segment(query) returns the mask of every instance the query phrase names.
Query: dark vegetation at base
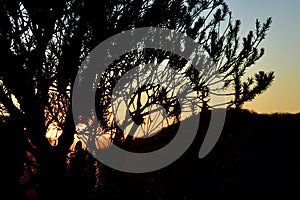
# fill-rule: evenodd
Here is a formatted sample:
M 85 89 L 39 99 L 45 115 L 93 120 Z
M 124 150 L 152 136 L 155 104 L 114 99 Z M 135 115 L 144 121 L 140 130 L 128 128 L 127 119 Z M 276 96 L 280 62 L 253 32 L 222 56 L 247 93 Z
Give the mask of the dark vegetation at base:
M 229 110 L 227 113 L 226 122 L 221 137 L 213 150 L 203 159 L 198 159 L 198 154 L 209 120 L 209 113 L 202 114 L 198 133 L 191 147 L 177 161 L 163 169 L 153 172 L 141 174 L 130 174 L 116 171 L 102 165 L 85 152 L 77 153 L 70 165 L 67 174 L 62 177 L 60 181 L 54 181 L 55 185 L 61 181 L 62 189 L 53 184 L 53 191 L 58 198 L 73 199 L 166 199 L 288 199 L 298 199 L 299 195 L 298 190 L 300 186 L 300 133 L 300 114 L 276 114 L 270 115 L 253 113 L 246 110 L 239 111 Z M 9 133 L 18 133 L 11 130 L 18 126 L 6 122 L 1 124 L 2 148 L 1 170 L 3 175 L 1 181 L 4 185 L 1 192 L 6 198 L 25 199 L 28 189 L 18 178 L 22 172 L 22 168 L 25 157 L 25 146 L 19 145 L 24 143 L 19 135 L 13 135 Z M 130 148 L 134 151 L 143 152 L 163 146 L 160 142 L 164 144 L 172 139 L 172 129 L 176 130 L 176 127 L 172 127 L 147 140 L 135 140 Z M 38 180 L 33 180 L 38 187 Z M 64 194 L 57 193 L 61 190 Z

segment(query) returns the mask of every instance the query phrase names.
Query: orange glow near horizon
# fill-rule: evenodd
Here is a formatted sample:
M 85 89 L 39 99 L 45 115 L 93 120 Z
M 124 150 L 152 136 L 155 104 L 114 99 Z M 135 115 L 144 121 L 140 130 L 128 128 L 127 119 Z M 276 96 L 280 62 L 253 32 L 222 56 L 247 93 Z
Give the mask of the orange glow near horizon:
M 58 138 L 61 136 L 62 132 L 62 131 L 58 125 L 56 125 L 58 124 L 54 122 L 49 125 L 46 133 L 46 137 L 51 145 L 53 146 L 57 146 L 58 142 Z

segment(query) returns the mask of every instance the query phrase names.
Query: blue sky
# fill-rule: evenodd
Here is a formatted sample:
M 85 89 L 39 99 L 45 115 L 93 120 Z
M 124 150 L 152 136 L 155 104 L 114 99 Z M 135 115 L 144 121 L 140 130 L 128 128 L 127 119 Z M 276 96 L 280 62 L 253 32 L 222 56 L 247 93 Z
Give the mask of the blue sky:
M 251 102 L 245 104 L 245 108 L 253 110 L 260 113 L 265 113 L 284 112 L 295 113 L 300 112 L 300 65 L 299 61 L 300 55 L 300 24 L 298 20 L 300 19 L 300 1 L 294 0 L 226 0 L 235 19 L 240 19 L 242 23 L 241 28 L 241 36 L 245 36 L 249 30 L 254 29 L 256 18 L 261 21 L 265 21 L 267 17 L 272 17 L 273 22 L 266 38 L 262 43 L 261 47 L 265 47 L 266 53 L 261 59 L 249 72 L 250 75 L 260 70 L 275 72 L 275 80 L 272 86 L 264 93 L 259 96 Z

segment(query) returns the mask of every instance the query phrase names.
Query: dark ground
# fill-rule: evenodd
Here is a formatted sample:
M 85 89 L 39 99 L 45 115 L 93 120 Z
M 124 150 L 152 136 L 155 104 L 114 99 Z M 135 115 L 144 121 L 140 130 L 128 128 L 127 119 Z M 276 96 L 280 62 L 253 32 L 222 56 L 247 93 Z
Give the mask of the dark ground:
M 198 159 L 198 153 L 203 137 L 203 133 L 206 129 L 207 121 L 205 117 L 201 117 L 199 132 L 194 142 L 187 152 L 173 164 L 159 171 L 143 174 L 128 174 L 119 172 L 115 172 L 110 184 L 116 187 L 106 186 L 109 188 L 105 193 L 107 199 L 119 199 L 123 197 L 127 199 L 244 199 L 298 199 L 300 186 L 300 114 L 279 114 L 267 115 L 252 113 L 246 110 L 240 112 L 232 111 L 228 111 L 225 126 L 221 137 L 212 152 L 203 159 Z M 149 149 L 148 143 L 152 147 L 156 145 L 160 146 L 156 141 L 168 141 L 173 136 L 167 137 L 162 135 L 149 141 L 137 141 L 134 147 L 135 151 L 143 151 L 143 149 Z M 103 192 L 101 196 L 105 196 Z
M 203 159 L 198 159 L 198 153 L 208 122 L 207 117 L 201 117 L 200 126 L 196 139 L 186 153 L 175 162 L 163 169 L 153 172 L 141 174 L 130 174 L 116 171 L 104 166 L 89 156 L 78 156 L 73 163 L 66 178 L 66 191 L 69 191 L 68 199 L 143 199 L 147 200 L 158 199 L 166 200 L 195 199 L 300 199 L 299 191 L 300 183 L 300 114 L 278 114 L 268 115 L 258 114 L 244 110 L 239 112 L 231 110 L 227 112 L 226 122 L 221 137 L 213 150 Z M 21 152 L 27 147 L 14 145 L 22 140 L 20 136 L 9 134 L 11 128 L 2 123 L 1 137 L 4 142 L 2 146 L 2 159 L 1 163 L 2 173 L 1 183 L 4 184 L 0 192 L 5 196 L 22 190 L 34 197 L 34 191 L 26 186 L 29 184 L 19 179 L 22 172 L 15 168 L 24 162 Z M 138 140 L 130 147 L 134 151 L 147 151 L 159 148 L 172 139 L 175 128 L 174 126 L 147 140 Z M 33 180 L 34 184 L 38 186 L 38 180 Z M 18 199 L 26 199 L 21 194 Z

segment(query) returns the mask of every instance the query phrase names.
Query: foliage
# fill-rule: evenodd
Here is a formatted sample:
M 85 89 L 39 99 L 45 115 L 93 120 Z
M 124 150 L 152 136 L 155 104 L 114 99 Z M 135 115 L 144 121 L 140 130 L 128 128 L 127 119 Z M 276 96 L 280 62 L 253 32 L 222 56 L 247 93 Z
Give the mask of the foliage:
M 0 107 L 2 115 L 8 115 L 25 137 L 26 149 L 32 154 L 39 164 L 40 194 L 42 198 L 49 194 L 47 186 L 51 181 L 63 185 L 62 176 L 66 157 L 74 138 L 75 128 L 70 107 L 73 85 L 77 72 L 84 69 L 80 68 L 81 63 L 88 53 L 98 44 L 114 34 L 134 28 L 151 26 L 172 29 L 187 35 L 199 43 L 215 64 L 204 70 L 204 75 L 198 72 L 190 65 L 185 73 L 198 95 L 201 109 L 211 108 L 209 95 L 207 77 L 220 72 L 227 88 L 231 88 L 232 93 L 226 95 L 232 96 L 231 100 L 227 102 L 229 107 L 241 108 L 244 103 L 252 100 L 270 86 L 274 78 L 273 72 L 266 73 L 261 71 L 244 82 L 242 80 L 248 68 L 254 65 L 264 54 L 264 49 L 258 50 L 258 46 L 265 37 L 271 23 L 271 18 L 267 19 L 265 23 L 256 22 L 256 29 L 243 38 L 241 44 L 239 36 L 240 21 L 233 21 L 227 4 L 221 0 L 173 0 L 169 1 L 147 0 L 121 0 L 111 1 L 105 0 L 100 3 L 96 1 L 62 0 L 47 1 L 19 0 L 3 0 L 0 4 L 0 57 L 3 63 L 0 69 Z M 97 114 L 99 119 L 106 129 L 121 134 L 114 139 L 123 142 L 122 133 L 115 124 L 108 124 L 111 114 L 111 107 L 110 103 L 112 89 L 122 75 L 136 66 L 153 62 L 161 63 L 168 57 L 168 65 L 177 70 L 183 70 L 188 61 L 167 51 L 146 49 L 140 54 L 132 52 L 115 61 L 105 73 L 98 86 L 97 101 L 100 108 Z M 156 85 L 151 85 L 138 92 L 150 94 L 147 103 L 139 102 L 140 94 L 136 93 L 131 104 L 137 103 L 139 109 L 131 110 L 131 116 L 142 124 L 148 104 L 164 102 L 168 114 L 178 121 L 179 112 L 177 102 L 164 88 Z M 52 147 L 45 137 L 49 126 L 54 123 L 63 132 L 56 147 Z

